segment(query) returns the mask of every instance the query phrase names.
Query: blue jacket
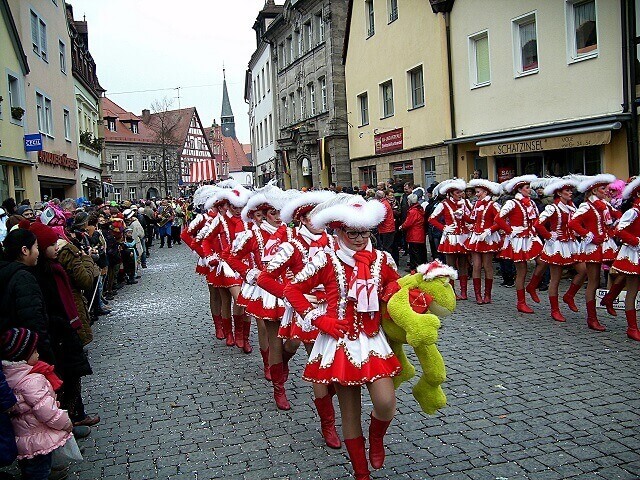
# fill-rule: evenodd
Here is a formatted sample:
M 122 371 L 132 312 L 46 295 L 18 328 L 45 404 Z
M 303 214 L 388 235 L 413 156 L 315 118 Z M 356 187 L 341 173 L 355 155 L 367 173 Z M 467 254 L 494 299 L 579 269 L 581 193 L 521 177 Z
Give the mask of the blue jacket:
M 17 455 L 17 451 L 14 433 L 10 419 L 6 411 L 16 404 L 16 399 L 11 389 L 7 383 L 4 374 L 0 367 L 0 466 L 7 466 L 12 464 Z

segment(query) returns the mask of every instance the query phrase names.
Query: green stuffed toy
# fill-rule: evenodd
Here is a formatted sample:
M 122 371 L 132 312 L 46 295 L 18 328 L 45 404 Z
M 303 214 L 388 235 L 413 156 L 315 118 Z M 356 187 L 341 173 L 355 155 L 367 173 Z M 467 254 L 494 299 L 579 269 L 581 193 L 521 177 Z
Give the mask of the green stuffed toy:
M 391 296 L 382 312 L 382 326 L 392 349 L 403 367 L 402 372 L 394 378 L 394 385 L 397 389 L 401 384 L 415 376 L 415 368 L 409 361 L 403 349 L 405 343 L 413 347 L 422 367 L 423 374 L 411 391 L 425 413 L 432 414 L 446 404 L 446 397 L 441 387 L 446 378 L 444 361 L 436 345 L 440 325 L 440 317 L 449 316 L 456 308 L 456 297 L 450 281 L 457 279 L 457 272 L 452 268 L 436 260 L 428 264 L 419 266 L 416 274 L 406 276 L 398 280 L 401 289 Z

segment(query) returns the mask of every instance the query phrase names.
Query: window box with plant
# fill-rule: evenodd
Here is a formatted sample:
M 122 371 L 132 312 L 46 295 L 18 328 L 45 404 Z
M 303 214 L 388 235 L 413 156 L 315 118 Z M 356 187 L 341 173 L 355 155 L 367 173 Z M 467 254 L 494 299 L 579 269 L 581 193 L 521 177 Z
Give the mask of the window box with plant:
M 21 107 L 11 107 L 11 114 L 12 118 L 19 121 L 22 120 L 23 114 L 24 116 L 25 110 Z
M 80 131 L 80 144 L 84 146 L 94 150 L 99 153 L 100 153 L 103 147 L 103 139 L 94 137 L 92 132 L 88 131 Z

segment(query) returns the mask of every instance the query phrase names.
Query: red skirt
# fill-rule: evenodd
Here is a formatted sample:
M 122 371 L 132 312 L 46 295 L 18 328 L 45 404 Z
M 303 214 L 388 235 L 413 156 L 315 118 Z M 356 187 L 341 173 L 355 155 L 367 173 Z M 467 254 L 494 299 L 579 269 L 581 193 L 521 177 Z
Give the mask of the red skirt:
M 541 260 L 548 264 L 564 266 L 571 265 L 579 262 L 579 243 L 575 240 L 568 240 L 564 241 L 548 239 L 545 243 L 543 250 L 540 255 L 540 260 Z
M 220 260 L 218 264 L 207 274 L 207 282 L 212 286 L 218 288 L 229 288 L 235 286 L 242 286 L 242 278 L 234 271 L 231 268 L 227 263 L 222 260 Z
M 616 260 L 618 252 L 618 247 L 614 241 L 615 240 L 609 238 L 598 245 L 592 243 L 586 244 L 582 242 L 579 255 L 580 261 L 587 263 L 610 263 Z
M 468 238 L 468 234 L 449 234 L 443 235 L 442 239 L 438 247 L 438 252 L 446 254 L 467 254 L 468 252 L 465 246 L 465 242 L 466 242 Z
M 534 259 L 539 256 L 543 249 L 543 245 L 540 239 L 536 236 L 528 236 L 524 237 L 514 237 L 512 238 L 506 237 L 503 249 L 498 255 L 498 258 L 511 260 L 515 262 L 525 262 Z
M 297 340 L 307 344 L 314 343 L 319 333 L 318 329 L 312 325 L 304 325 L 304 321 L 302 317 L 294 311 L 292 307 L 287 303 L 280 325 L 278 333 L 279 338 Z M 326 312 L 326 302 L 323 302 L 319 305 L 323 312 Z
M 630 275 L 640 275 L 640 259 L 638 250 L 634 247 L 624 244 L 619 251 L 616 260 L 612 263 L 612 268 L 623 273 Z
M 480 240 L 478 234 L 474 233 L 471 234 L 464 244 L 465 248 L 470 252 L 481 253 L 493 253 L 498 252 L 502 248 L 503 242 L 498 232 L 491 232 L 484 240 Z

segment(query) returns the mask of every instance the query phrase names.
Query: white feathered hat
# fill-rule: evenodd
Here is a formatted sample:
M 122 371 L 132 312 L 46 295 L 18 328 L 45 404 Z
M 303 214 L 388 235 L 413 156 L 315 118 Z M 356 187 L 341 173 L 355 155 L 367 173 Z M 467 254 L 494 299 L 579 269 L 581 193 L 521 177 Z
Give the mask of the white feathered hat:
M 626 200 L 637 194 L 638 190 L 640 187 L 640 177 L 638 177 L 633 180 L 627 184 L 622 193 L 622 198 Z
M 455 280 L 459 277 L 457 271 L 453 268 L 445 264 L 438 260 L 435 260 L 429 263 L 420 265 L 416 268 L 417 272 L 423 275 L 424 280 L 428 281 L 438 277 L 447 277 L 451 280 Z
M 311 223 L 317 228 L 321 229 L 328 226 L 332 228 L 349 227 L 356 229 L 371 229 L 379 225 L 385 217 L 386 210 L 383 204 L 376 200 L 367 201 L 359 195 L 354 195 L 343 193 L 339 193 L 329 200 L 318 205 L 311 211 L 310 216 Z
M 244 207 L 247 203 L 252 194 L 252 192 L 241 185 L 237 184 L 232 188 L 221 188 L 215 197 L 217 198 L 216 203 L 220 202 L 227 201 L 235 207 Z
M 490 193 L 494 195 L 500 195 L 502 192 L 502 186 L 498 183 L 483 179 L 472 179 L 467 185 L 467 187 L 474 188 L 482 188 L 486 190 Z
M 322 190 L 323 191 L 313 191 L 301 192 L 295 197 L 288 201 L 286 205 L 281 209 L 280 214 L 281 220 L 285 223 L 289 224 L 292 220 L 296 220 L 305 214 L 309 212 L 318 205 L 331 199 L 336 195 L 334 192 Z
M 453 190 L 457 190 L 464 191 L 466 188 L 466 184 L 464 180 L 456 178 L 452 179 L 449 179 L 442 182 L 437 186 L 439 194 L 444 195 Z
M 584 180 L 578 185 L 578 189 L 581 193 L 585 193 L 595 188 L 599 187 L 603 185 L 608 185 L 616 181 L 616 177 L 611 174 L 599 174 L 588 178 Z
M 526 184 L 530 184 L 530 183 L 538 178 L 536 175 L 522 175 L 503 182 L 502 186 L 507 193 L 511 193 L 518 188 Z
M 532 189 L 536 190 L 540 188 L 544 188 L 559 179 L 556 177 L 539 177 L 529 183 Z
M 566 188 L 570 188 L 575 189 L 579 185 L 579 181 L 571 178 L 558 178 L 544 187 L 544 195 L 549 196 L 554 196 L 556 192 L 557 192 Z
M 210 197 L 214 195 L 218 187 L 214 185 L 203 185 L 196 190 L 193 195 L 193 204 L 196 206 L 200 206 L 205 204 Z

